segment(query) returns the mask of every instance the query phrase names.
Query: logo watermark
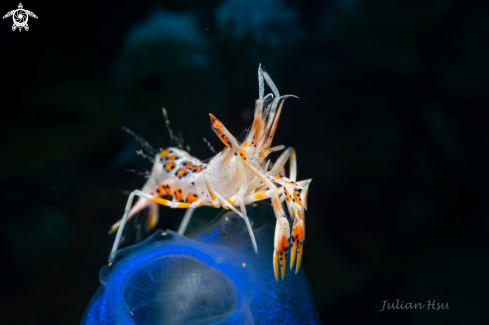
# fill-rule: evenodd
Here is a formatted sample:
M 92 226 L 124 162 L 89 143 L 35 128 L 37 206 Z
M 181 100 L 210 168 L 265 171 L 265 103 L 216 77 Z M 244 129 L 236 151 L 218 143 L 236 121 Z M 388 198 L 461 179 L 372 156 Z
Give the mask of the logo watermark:
M 400 310 L 407 309 L 424 309 L 426 306 L 426 310 L 442 310 L 449 309 L 448 303 L 442 304 L 444 303 L 436 303 L 435 305 L 435 300 L 431 301 L 429 300 L 428 299 L 427 304 L 417 303 L 413 303 L 409 302 L 405 304 L 403 300 L 399 305 L 399 299 L 396 299 L 396 303 L 390 303 L 386 300 L 383 301 L 383 306 L 381 310 L 380 309 L 381 312 L 385 310 L 386 309 L 402 309 Z
M 9 17 L 12 16 L 14 24 L 12 26 L 12 31 L 16 31 L 14 30 L 18 29 L 20 33 L 23 27 L 27 32 L 29 29 L 29 27 L 27 23 L 28 21 L 29 16 L 37 19 L 38 17 L 31 11 L 23 9 L 23 7 L 22 3 L 19 3 L 18 8 L 11 11 L 4 15 L 3 18 L 4 19 Z

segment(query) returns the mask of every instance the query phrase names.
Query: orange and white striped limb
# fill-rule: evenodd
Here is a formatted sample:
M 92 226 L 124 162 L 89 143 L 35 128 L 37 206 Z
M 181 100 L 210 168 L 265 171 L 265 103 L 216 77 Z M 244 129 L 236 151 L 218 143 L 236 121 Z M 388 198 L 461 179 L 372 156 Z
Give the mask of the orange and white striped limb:
M 303 247 L 305 238 L 305 213 L 308 188 L 312 179 L 296 182 L 297 172 L 297 165 L 296 154 L 294 148 L 290 147 L 281 154 L 268 175 L 269 179 L 279 184 L 284 186 L 284 196 L 287 200 L 287 205 L 290 215 L 293 220 L 291 240 L 292 242 L 290 264 L 290 269 L 292 269 L 297 256 L 296 268 L 295 273 L 299 271 L 301 263 L 303 251 Z M 282 175 L 275 175 L 283 170 L 287 159 L 289 159 L 289 178 Z
M 276 189 L 270 189 L 257 192 L 254 193 L 244 197 L 244 201 L 246 205 L 259 201 L 261 201 L 272 197 L 275 193 L 281 196 L 284 192 L 284 187 L 280 187 Z
M 290 235 L 290 227 L 283 210 L 282 205 L 278 196 L 278 188 L 269 180 L 265 174 L 256 169 L 256 168 L 246 161 L 242 161 L 244 167 L 248 169 L 266 185 L 270 190 L 269 194 L 271 199 L 275 215 L 277 219 L 274 240 L 274 254 L 273 261 L 275 277 L 278 282 L 278 266 L 280 265 L 283 280 L 285 273 L 285 267 L 286 251 L 288 248 L 288 242 Z
M 170 201 L 165 199 L 159 198 L 150 194 L 145 193 L 139 190 L 135 190 L 130 194 L 126 205 L 125 212 L 120 222 L 112 227 L 117 225 L 118 229 L 115 241 L 112 249 L 111 254 L 117 250 L 122 234 L 125 225 L 128 219 L 129 213 L 132 212 L 134 216 L 134 214 L 153 202 L 166 206 L 173 208 L 187 208 L 194 207 L 192 208 L 200 207 L 203 203 L 199 200 L 192 203 L 183 203 Z M 132 204 L 133 200 L 136 195 L 148 201 L 139 200 L 135 207 L 139 207 L 136 209 L 131 209 Z
M 217 135 L 222 142 L 228 147 L 234 151 L 236 152 L 239 146 L 237 141 L 234 137 L 225 127 L 220 121 L 211 114 L 209 112 L 209 116 L 211 120 L 211 127 Z
M 290 227 L 288 221 L 285 217 L 279 217 L 277 219 L 275 231 L 274 244 L 273 264 L 275 277 L 277 282 L 279 279 L 279 270 L 280 268 L 282 278 L 283 280 L 285 275 L 286 253 L 289 247 Z
M 290 264 L 290 269 L 292 270 L 297 253 L 297 260 L 295 274 L 299 271 L 301 263 L 303 250 L 304 236 L 304 219 L 295 218 L 294 221 L 292 234 L 291 238 L 292 244 Z

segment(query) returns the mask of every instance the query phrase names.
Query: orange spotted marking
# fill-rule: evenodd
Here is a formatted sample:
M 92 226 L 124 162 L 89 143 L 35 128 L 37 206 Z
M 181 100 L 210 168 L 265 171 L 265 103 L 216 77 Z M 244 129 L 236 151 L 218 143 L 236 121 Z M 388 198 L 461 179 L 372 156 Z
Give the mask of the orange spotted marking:
M 289 244 L 289 242 L 286 236 L 282 236 L 282 237 L 279 241 L 277 247 L 278 245 L 277 249 L 280 251 L 284 251 L 288 248 Z
M 170 163 L 166 163 L 164 166 L 165 170 L 168 172 L 172 170 L 174 167 L 175 169 L 176 164 L 173 162 L 168 162 Z
M 162 150 L 160 153 L 160 157 L 163 158 L 167 156 L 170 152 L 170 150 L 166 149 Z
M 190 203 L 194 202 L 198 200 L 198 196 L 194 194 L 188 194 L 186 198 L 186 202 L 189 203 Z
M 295 241 L 296 240 L 302 241 L 304 238 L 304 234 L 303 227 L 300 225 L 298 225 L 293 229 L 292 236 L 293 237 Z
M 269 176 L 272 180 L 274 179 L 278 181 L 278 183 L 283 183 L 288 184 L 293 186 L 297 186 L 297 184 L 292 181 L 289 180 L 281 175 L 271 175 Z
M 167 156 L 166 160 L 176 160 L 177 159 L 177 155 L 173 154 L 168 156 Z
M 176 175 L 180 178 L 181 178 L 187 175 L 188 173 L 188 172 L 185 168 L 181 168 L 177 170 Z
M 278 282 L 278 270 L 280 266 L 280 268 L 282 279 L 284 279 L 285 273 L 286 254 L 285 253 L 288 248 L 289 244 L 289 242 L 285 236 L 282 236 L 278 243 L 274 253 L 274 270 L 276 279 Z
M 285 188 L 286 196 L 289 203 L 290 205 L 291 201 L 291 197 L 289 192 L 287 188 Z
M 166 192 L 163 185 L 160 184 L 158 187 L 157 193 L 159 194 L 159 197 L 166 196 Z
M 294 189 L 293 195 L 296 203 L 300 204 L 301 201 L 298 195 L 298 191 Z
M 243 149 L 238 149 L 238 150 L 240 157 L 246 159 L 247 155 L 246 157 L 246 151 Z
M 292 243 L 293 243 L 291 251 L 290 266 L 291 271 L 297 254 L 296 273 L 297 273 L 300 267 L 302 256 L 303 245 L 304 235 L 304 229 L 302 225 L 301 224 L 297 224 L 295 228 L 293 229 L 292 234 Z
M 167 206 L 171 206 L 172 202 L 161 198 L 154 197 L 150 200 L 161 205 Z M 177 203 L 176 206 L 178 208 L 190 208 L 192 204 L 188 203 Z M 197 204 L 197 208 L 198 207 L 202 206 L 202 202 L 200 202 Z
M 175 197 L 175 201 L 178 202 L 182 201 L 183 195 L 181 189 L 178 189 L 174 191 Z
M 166 194 L 166 195 L 169 199 L 172 195 L 172 191 L 169 185 L 163 185 L 163 189 L 165 190 Z
M 190 162 L 189 161 L 185 161 L 183 164 L 184 167 L 188 170 L 194 172 L 196 171 L 197 167 Z
M 225 134 L 222 129 L 222 125 L 219 120 L 216 119 L 213 115 L 209 113 L 210 118 L 212 123 L 211 125 L 212 127 L 215 131 L 218 136 L 224 144 L 232 149 L 234 149 L 234 145 L 232 143 Z
M 213 124 L 212 127 L 215 129 L 220 130 L 221 128 L 221 123 L 211 114 L 209 114 L 210 117 Z

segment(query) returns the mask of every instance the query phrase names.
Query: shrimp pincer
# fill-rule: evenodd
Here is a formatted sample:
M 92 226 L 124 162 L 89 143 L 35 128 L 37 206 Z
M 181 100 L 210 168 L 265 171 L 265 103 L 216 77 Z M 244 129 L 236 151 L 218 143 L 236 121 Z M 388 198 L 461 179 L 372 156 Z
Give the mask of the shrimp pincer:
M 287 252 L 291 247 L 290 262 L 290 270 L 296 263 L 295 272 L 299 271 L 302 258 L 305 235 L 305 214 L 308 189 L 311 179 L 297 181 L 297 165 L 295 148 L 289 147 L 283 152 L 270 169 L 267 157 L 272 152 L 284 149 L 284 146 L 271 147 L 284 102 L 287 97 L 297 97 L 293 95 L 280 96 L 279 91 L 268 74 L 258 67 L 259 97 L 256 101 L 253 123 L 242 143 L 237 140 L 214 115 L 209 114 L 211 127 L 226 147 L 205 163 L 179 148 L 171 147 L 160 151 L 154 158 L 154 164 L 146 183 L 141 190 L 135 190 L 129 196 L 122 219 L 112 226 L 111 232 L 118 232 L 111 253 L 117 250 L 126 221 L 145 208 L 149 208 L 148 227 L 154 229 L 158 219 L 158 205 L 188 209 L 178 230 L 183 235 L 194 210 L 200 206 L 221 207 L 230 209 L 243 218 L 247 226 L 254 250 L 258 255 L 258 249 L 247 214 L 245 206 L 261 200 L 271 199 L 276 221 L 274 244 L 273 264 L 276 281 L 285 276 Z M 273 92 L 264 97 L 265 82 Z M 284 165 L 289 161 L 289 171 L 286 177 Z M 139 197 L 137 203 L 132 207 L 134 195 Z M 284 200 L 289 216 L 287 216 L 283 208 Z M 166 119 L 166 110 L 162 110 Z M 171 137 L 173 132 L 169 129 Z M 292 224 L 291 230 L 289 219 Z

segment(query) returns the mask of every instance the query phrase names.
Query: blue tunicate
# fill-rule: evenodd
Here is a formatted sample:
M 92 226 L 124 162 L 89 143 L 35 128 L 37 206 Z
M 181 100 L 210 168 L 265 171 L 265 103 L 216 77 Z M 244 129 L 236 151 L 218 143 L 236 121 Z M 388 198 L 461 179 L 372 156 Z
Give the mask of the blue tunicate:
M 136 245 L 117 251 L 112 264 L 101 269 L 99 277 L 102 285 L 89 303 L 82 320 L 81 325 L 105 325 L 126 324 L 137 325 L 166 324 L 317 324 L 319 321 L 303 270 L 295 274 L 287 268 L 285 279 L 276 283 L 272 263 L 274 227 L 268 222 L 254 231 L 260 254 L 255 255 L 245 223 L 242 218 L 231 212 L 223 215 L 217 223 L 187 238 L 170 231 L 158 231 L 148 239 Z M 274 213 L 270 209 L 261 207 L 249 211 L 249 217 L 256 223 Z

